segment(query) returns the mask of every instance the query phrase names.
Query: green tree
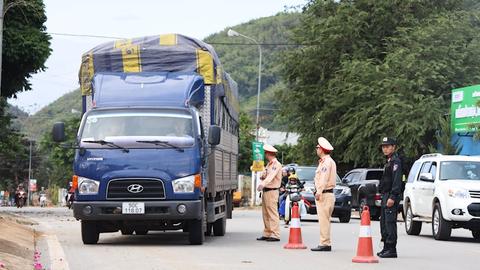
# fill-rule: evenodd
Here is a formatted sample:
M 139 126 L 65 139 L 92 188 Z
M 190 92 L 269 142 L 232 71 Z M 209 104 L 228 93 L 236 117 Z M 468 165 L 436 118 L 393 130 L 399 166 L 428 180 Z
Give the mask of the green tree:
M 252 164 L 252 143 L 255 139 L 254 132 L 253 134 L 255 128 L 251 119 L 249 115 L 244 112 L 240 112 L 239 125 L 239 166 L 238 171 L 245 173 L 250 171 L 250 167 Z
M 51 52 L 50 45 L 50 37 L 46 32 L 45 23 L 47 19 L 44 10 L 45 8 L 42 0 L 30 0 L 26 1 L 12 0 L 5 0 L 5 9 L 3 39 L 2 70 L 1 95 L 4 97 L 10 97 L 15 96 L 18 92 L 30 90 L 31 86 L 29 80 L 32 74 L 42 71 L 46 68 L 44 64 Z
M 478 33 L 480 29 L 479 11 L 460 0 L 430 1 L 409 0 L 403 1 L 390 0 L 386 1 L 360 0 L 356 1 L 311 1 L 305 8 L 301 26 L 295 32 L 295 41 L 315 44 L 288 52 L 285 56 L 284 71 L 288 91 L 282 93 L 282 99 L 290 102 L 288 107 L 283 107 L 283 116 L 289 118 L 302 137 L 300 146 L 307 154 L 318 136 L 325 136 L 334 144 L 336 159 L 340 162 L 357 166 L 376 166 L 382 162 L 382 156 L 379 152 L 378 143 L 382 136 L 397 136 L 406 159 L 412 159 L 429 151 L 429 146 L 437 144 L 436 132 L 440 115 L 446 114 L 452 88 L 480 82 L 480 37 Z

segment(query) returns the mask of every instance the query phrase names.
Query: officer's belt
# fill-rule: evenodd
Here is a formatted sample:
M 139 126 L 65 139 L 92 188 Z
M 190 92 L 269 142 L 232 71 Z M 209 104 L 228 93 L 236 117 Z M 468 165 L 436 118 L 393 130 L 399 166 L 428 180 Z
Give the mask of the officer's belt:
M 333 189 L 329 189 L 327 190 L 323 190 L 322 193 L 333 193 Z
M 274 190 L 278 190 L 280 188 L 263 188 L 263 192 L 266 192 Z

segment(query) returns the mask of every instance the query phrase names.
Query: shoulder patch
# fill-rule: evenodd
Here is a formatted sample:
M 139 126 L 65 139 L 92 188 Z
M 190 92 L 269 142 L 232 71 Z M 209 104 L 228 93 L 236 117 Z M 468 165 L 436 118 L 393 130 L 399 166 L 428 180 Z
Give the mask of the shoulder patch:
M 327 167 L 322 167 L 321 170 L 322 172 L 326 172 L 327 171 Z
M 399 167 L 398 164 L 394 164 L 393 167 L 393 171 L 396 171 L 398 168 Z

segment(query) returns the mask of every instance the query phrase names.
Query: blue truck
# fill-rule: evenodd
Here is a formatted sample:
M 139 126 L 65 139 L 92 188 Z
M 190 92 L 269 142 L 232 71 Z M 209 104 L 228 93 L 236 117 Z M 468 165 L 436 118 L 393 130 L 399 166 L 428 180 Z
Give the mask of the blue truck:
M 226 219 L 232 217 L 233 203 L 233 194 L 237 187 L 238 131 L 238 92 L 236 84 L 224 70 L 213 48 L 204 42 L 178 34 L 162 35 L 115 41 L 99 45 L 83 55 L 79 75 L 82 98 L 83 115 L 76 139 L 71 146 L 75 148 L 73 185 L 75 189 L 75 199 L 73 203 L 73 216 L 80 221 L 83 244 L 97 244 L 100 233 L 120 232 L 125 235 L 144 235 L 151 231 L 181 230 L 188 232 L 190 244 L 202 244 L 208 235 L 223 236 L 226 230 Z M 65 142 L 65 124 L 60 122 L 54 125 L 52 133 L 55 142 Z

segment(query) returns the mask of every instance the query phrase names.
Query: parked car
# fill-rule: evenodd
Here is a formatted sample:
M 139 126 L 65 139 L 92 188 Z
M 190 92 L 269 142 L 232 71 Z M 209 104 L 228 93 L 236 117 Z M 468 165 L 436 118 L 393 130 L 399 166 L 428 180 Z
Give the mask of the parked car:
M 350 188 L 352 196 L 352 208 L 357 209 L 361 212 L 365 205 L 370 208 L 371 220 L 378 220 L 380 216 L 381 196 L 378 190 L 379 181 L 380 181 L 383 175 L 383 169 L 375 168 L 360 168 L 349 171 L 342 179 L 342 183 L 346 185 Z
M 341 183 L 340 177 L 337 174 L 337 184 L 335 188 L 334 187 L 335 203 L 334 210 L 331 217 L 338 217 L 341 223 L 349 223 L 351 216 L 351 202 L 352 198 L 351 193 L 349 188 Z M 295 169 L 300 181 L 305 182 L 304 186 L 304 190 L 301 194 L 305 201 L 307 212 L 309 214 L 315 215 L 317 213 L 314 194 L 315 190 L 314 178 L 315 176 L 316 167 L 304 166 L 299 166 Z
M 408 177 L 404 195 L 406 221 L 404 226 L 408 235 L 420 235 L 423 222 L 431 222 L 433 237 L 437 240 L 449 240 L 452 229 L 461 228 L 469 229 L 475 239 L 480 240 L 480 157 L 474 157 L 454 155 L 428 154 L 423 156 L 414 163 Z

